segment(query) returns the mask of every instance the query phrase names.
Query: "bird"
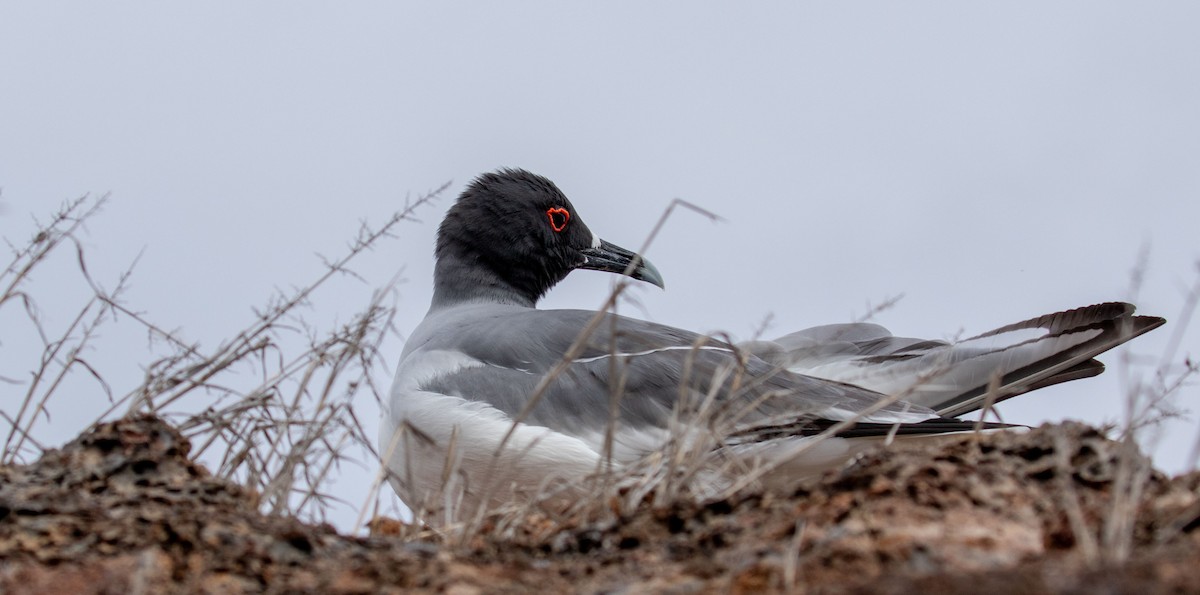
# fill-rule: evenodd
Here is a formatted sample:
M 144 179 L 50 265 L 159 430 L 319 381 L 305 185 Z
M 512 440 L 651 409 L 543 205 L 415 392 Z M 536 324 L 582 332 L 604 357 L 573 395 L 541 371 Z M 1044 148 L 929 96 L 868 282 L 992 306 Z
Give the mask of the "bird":
M 957 342 L 896 337 L 880 325 L 864 322 L 819 326 L 775 338 L 740 343 L 605 311 L 537 309 L 538 300 L 575 269 L 609 272 L 666 289 L 661 273 L 641 255 L 600 238 L 584 222 L 574 205 L 551 180 L 523 169 L 505 168 L 479 175 L 466 186 L 438 226 L 431 308 L 406 340 L 388 399 L 384 401 L 378 449 L 390 484 L 413 513 L 450 522 L 549 493 L 548 486 L 581 486 L 586 478 L 635 466 L 681 440 L 710 450 L 716 465 L 695 477 L 714 494 L 758 470 L 765 483 L 803 481 L 845 464 L 866 449 L 894 439 L 934 439 L 976 430 L 1004 431 L 1010 424 L 957 419 L 1023 392 L 1099 374 L 1105 367 L 1093 357 L 1166 323 L 1163 318 L 1135 315 L 1132 304 L 1109 302 L 1039 316 Z M 556 492 L 574 499 L 586 494 L 585 488 Z

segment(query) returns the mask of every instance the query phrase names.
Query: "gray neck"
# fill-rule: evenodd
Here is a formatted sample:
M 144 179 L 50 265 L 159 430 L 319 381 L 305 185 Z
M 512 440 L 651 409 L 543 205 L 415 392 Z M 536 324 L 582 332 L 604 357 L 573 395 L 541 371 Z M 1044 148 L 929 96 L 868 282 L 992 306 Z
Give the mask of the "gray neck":
M 518 289 L 491 270 L 480 266 L 469 266 L 455 258 L 440 258 L 435 265 L 434 278 L 434 293 L 431 305 L 431 310 L 467 302 L 487 302 L 514 305 L 531 308 L 535 307 L 537 299 Z

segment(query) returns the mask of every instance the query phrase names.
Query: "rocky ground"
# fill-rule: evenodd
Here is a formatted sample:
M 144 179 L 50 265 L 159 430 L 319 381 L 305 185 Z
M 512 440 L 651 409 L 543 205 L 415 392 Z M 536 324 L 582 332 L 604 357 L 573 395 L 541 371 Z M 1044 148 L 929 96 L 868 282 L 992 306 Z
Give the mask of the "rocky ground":
M 554 521 L 536 515 L 514 525 L 487 525 L 463 544 L 433 537 L 389 536 L 387 522 L 370 538 L 346 537 L 329 528 L 258 514 L 255 494 L 216 479 L 188 458 L 189 444 L 162 420 L 147 417 L 102 424 L 29 466 L 0 467 L 0 593 L 320 592 L 331 593 L 422 592 L 470 593 L 563 592 L 740 592 L 785 591 L 813 593 L 1200 593 L 1200 473 L 1170 479 L 1152 472 L 1144 488 L 1125 506 L 1119 445 L 1080 425 L 1047 426 L 1022 434 L 995 434 L 936 447 L 897 446 L 868 456 L 813 487 L 790 496 L 751 494 L 731 500 L 658 509 L 645 507 L 627 515 Z

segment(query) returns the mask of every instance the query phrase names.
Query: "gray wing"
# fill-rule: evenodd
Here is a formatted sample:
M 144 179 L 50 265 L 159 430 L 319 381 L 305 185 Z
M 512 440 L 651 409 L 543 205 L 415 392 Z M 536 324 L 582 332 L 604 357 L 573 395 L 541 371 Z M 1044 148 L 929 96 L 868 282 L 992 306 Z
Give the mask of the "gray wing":
M 796 374 L 728 344 L 679 329 L 610 314 L 589 337 L 583 351 L 552 380 L 524 419 L 529 423 L 576 434 L 603 431 L 613 413 L 623 429 L 662 429 L 677 410 L 696 411 L 710 397 L 708 414 L 718 414 L 738 428 L 764 427 L 804 419 L 845 420 L 878 403 L 885 395 L 840 382 Z M 561 361 L 594 313 L 569 310 L 528 310 L 473 322 L 426 344 L 422 349 L 455 349 L 486 365 L 465 368 L 427 381 L 422 388 L 482 401 L 514 417 L 525 408 L 539 384 Z M 930 409 L 906 403 L 893 403 L 862 419 L 882 423 L 915 423 L 936 417 Z
M 1134 316 L 1134 306 L 1123 303 L 1104 303 L 1051 314 L 1008 325 L 957 343 L 894 337 L 882 326 L 864 323 L 831 325 L 804 330 L 774 340 L 747 343 L 743 346 L 772 363 L 798 373 L 852 383 L 924 405 L 945 416 L 958 416 L 981 408 L 993 377 L 997 380 L 997 401 L 1053 384 L 1093 376 L 1103 372 L 1104 366 L 1092 357 L 1164 324 L 1162 317 Z

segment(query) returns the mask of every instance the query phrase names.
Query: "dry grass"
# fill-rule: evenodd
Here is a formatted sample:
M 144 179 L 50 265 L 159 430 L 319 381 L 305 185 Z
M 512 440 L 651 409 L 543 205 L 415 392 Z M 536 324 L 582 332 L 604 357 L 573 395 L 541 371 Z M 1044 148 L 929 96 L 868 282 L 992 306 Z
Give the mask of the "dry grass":
M 1138 359 L 1132 350 L 1126 349 L 1119 353 L 1117 372 L 1124 388 L 1124 417 L 1114 438 L 1122 443 L 1111 508 L 1100 535 L 1100 555 L 1096 556 L 1095 562 L 1122 562 L 1128 559 L 1132 552 L 1136 522 L 1142 497 L 1154 470 L 1140 452 L 1139 443 L 1154 449 L 1157 444 L 1165 421 L 1182 417 L 1184 413 L 1178 405 L 1179 391 L 1191 381 L 1200 369 L 1190 356 L 1179 356 L 1184 335 L 1200 302 L 1200 261 L 1197 261 L 1197 277 L 1186 291 L 1179 313 L 1175 318 L 1164 350 L 1152 365 Z M 1131 273 L 1130 290 L 1131 301 L 1136 298 L 1148 268 L 1148 249 L 1143 249 Z M 1196 469 L 1196 454 L 1192 455 L 1191 469 Z M 1195 444 L 1200 452 L 1200 430 Z M 1150 367 L 1149 379 L 1141 375 Z
M 755 379 L 746 377 L 744 367 L 735 363 L 719 371 L 706 384 L 713 389 L 698 397 L 681 386 L 680 399 L 669 424 L 669 436 L 659 450 L 633 464 L 621 465 L 612 461 L 612 446 L 622 394 L 619 369 L 610 376 L 618 379 L 610 395 L 610 413 L 601 462 L 594 474 L 577 484 L 544 485 L 499 508 L 474 510 L 472 515 L 459 515 L 465 485 L 454 440 L 448 445 L 441 491 L 413 507 L 416 518 L 434 521 L 437 529 L 414 525 L 409 530 L 425 538 L 433 533 L 453 543 L 467 543 L 485 527 L 494 536 L 516 535 L 530 518 L 542 518 L 554 525 L 584 526 L 584 518 L 592 522 L 619 519 L 644 506 L 666 508 L 682 501 L 700 502 L 728 498 L 753 486 L 777 469 L 784 457 L 747 467 L 745 461 L 723 456 L 723 451 L 739 439 L 740 420 L 760 403 L 750 400 L 734 411 L 719 404 L 738 401 L 737 395 L 754 387 Z M 1180 415 L 1171 405 L 1179 390 L 1196 371 L 1196 365 L 1185 357 L 1182 365 L 1176 364 L 1177 350 L 1200 293 L 1200 281 L 1183 306 L 1168 347 L 1152 374 L 1153 382 L 1136 384 L 1126 394 L 1128 419 L 1113 437 L 1123 442 L 1111 512 L 1097 533 L 1090 529 L 1074 493 L 1070 460 L 1060 460 L 1058 475 L 1066 501 L 1060 503 L 1085 563 L 1092 566 L 1129 559 L 1134 538 L 1138 507 L 1152 470 L 1138 447 L 1138 439 L 1166 419 Z M 555 368 L 543 378 L 537 391 L 514 422 L 514 428 L 526 417 L 549 385 L 577 358 L 603 321 L 601 313 L 616 310 L 629 281 L 618 279 L 602 307 Z M 934 367 L 911 385 L 851 419 L 835 424 L 810 441 L 799 444 L 790 455 L 798 457 L 869 414 L 905 398 L 949 369 Z M 1001 385 L 999 376 L 992 378 L 983 400 L 979 422 L 996 414 L 993 408 Z M 1136 367 L 1127 348 L 1119 351 L 1123 376 Z M 492 484 L 485 487 L 483 500 L 513 487 Z M 403 440 L 430 440 L 410 428 Z M 893 298 L 870 312 L 866 318 L 896 303 Z M 738 481 L 721 483 L 721 478 L 736 477 Z M 620 358 L 608 358 L 619 367 Z M 494 461 L 500 461 L 500 449 L 496 451 Z M 730 337 L 717 337 L 732 345 Z
M 677 404 L 669 421 L 667 438 L 656 452 L 634 463 L 622 465 L 613 460 L 613 448 L 625 378 L 620 357 L 609 357 L 610 373 L 609 413 L 600 459 L 594 473 L 577 483 L 549 482 L 511 498 L 516 486 L 498 484 L 494 473 L 513 433 L 531 412 L 551 385 L 587 347 L 597 347 L 593 336 L 603 323 L 627 300 L 628 276 L 615 277 L 610 293 L 561 359 L 540 381 L 534 393 L 514 419 L 513 426 L 493 454 L 491 467 L 485 474 L 492 480 L 478 491 L 478 499 L 510 502 L 498 508 L 481 507 L 468 511 L 461 508 L 468 487 L 466 474 L 462 470 L 456 435 L 446 444 L 441 483 L 423 501 L 407 502 L 418 522 L 408 527 L 416 535 L 429 536 L 425 521 L 437 527 L 431 531 L 455 543 L 465 543 L 486 526 L 496 536 L 517 530 L 532 514 L 547 518 L 558 524 L 577 524 L 580 519 L 615 518 L 631 513 L 643 505 L 665 508 L 682 501 L 698 502 L 725 498 L 756 485 L 789 457 L 780 457 L 748 466 L 743 457 L 728 456 L 728 450 L 742 441 L 743 420 L 773 394 L 768 393 L 756 399 L 741 398 L 758 387 L 765 378 L 748 376 L 745 366 L 749 353 L 741 353 L 705 383 L 710 391 L 698 396 L 689 390 L 692 359 L 711 337 L 701 337 L 686 360 Z M 865 417 L 901 400 L 947 371 L 948 366 L 925 373 L 908 389 L 894 394 L 847 420 L 835 424 L 814 438 L 794 446 L 790 457 L 800 456 Z M 677 198 L 666 208 L 637 253 L 644 254 L 677 208 L 685 208 L 717 222 L 719 216 Z M 407 427 L 399 429 L 390 450 L 402 444 L 433 441 L 417 428 Z M 895 305 L 903 296 L 899 295 L 867 307 L 867 313 L 854 322 L 864 322 Z M 713 337 L 739 350 L 733 338 L 720 335 Z M 374 486 L 382 485 L 389 471 L 382 467 Z M 412 478 L 399 478 L 401 482 L 412 486 Z M 616 354 L 616 344 L 608 345 L 609 353 Z M 739 477 L 735 483 L 721 479 Z
M 381 454 L 375 450 L 374 437 L 366 436 L 353 402 L 367 394 L 381 402 L 388 393 L 377 382 L 387 365 L 378 350 L 396 314 L 392 288 L 379 289 L 347 324 L 321 329 L 308 326 L 300 313 L 315 292 L 335 276 L 352 275 L 350 261 L 388 236 L 417 209 L 445 190 L 446 185 L 409 202 L 376 230 L 363 226 L 342 257 L 326 262 L 324 273 L 310 284 L 268 301 L 249 326 L 207 351 L 122 303 L 130 272 L 123 272 L 109 291 L 91 277 L 77 234 L 86 221 L 97 214 L 107 198 L 86 196 L 63 204 L 21 247 L 11 246 L 14 258 L 0 277 L 0 309 L 18 307 L 40 337 L 42 356 L 28 381 L 2 379 L 24 392 L 14 414 L 3 414 L 8 430 L 0 463 L 28 462 L 45 448 L 32 438 L 34 427 L 43 422 L 64 378 L 78 372 L 92 378 L 112 403 L 102 417 L 149 412 L 172 419 L 195 445 L 194 454 L 215 461 L 214 473 L 260 492 L 263 511 L 323 521 L 333 496 L 325 491 L 332 473 L 355 448 L 373 464 L 401 444 L 431 441 L 419 428 L 402 428 Z M 480 509 L 465 516 L 460 509 L 467 479 L 461 471 L 460 436 L 451 437 L 442 474 L 442 489 L 423 502 L 409 502 L 415 518 L 435 520 L 442 536 L 462 544 L 487 526 L 495 536 L 516 530 L 533 512 L 561 525 L 578 518 L 619 517 L 641 506 L 667 506 L 679 501 L 723 498 L 752 486 L 775 469 L 771 463 L 751 466 L 722 452 L 738 440 L 739 422 L 759 403 L 749 400 L 736 410 L 723 405 L 757 386 L 738 359 L 712 377 L 708 394 L 694 395 L 683 389 L 662 449 L 632 465 L 618 465 L 612 457 L 623 382 L 613 384 L 602 460 L 582 485 L 550 483 L 536 487 L 533 496 L 491 512 Z M 1133 375 L 1141 364 L 1123 350 L 1118 369 L 1127 387 L 1126 418 L 1119 431 L 1128 451 L 1111 512 L 1100 535 L 1091 535 L 1082 519 L 1069 518 L 1090 560 L 1120 560 L 1128 557 L 1138 502 L 1151 471 L 1138 455 L 1137 441 L 1176 413 L 1172 401 L 1198 368 L 1189 358 L 1177 364 L 1184 331 L 1200 297 L 1200 281 L 1191 288 L 1163 355 L 1147 380 Z M 128 391 L 116 394 L 84 356 L 99 339 L 98 330 L 120 316 L 142 327 L 154 340 L 161 355 L 147 365 L 144 382 Z M 64 330 L 53 333 L 46 328 L 29 287 L 30 274 L 55 253 L 74 246 L 78 272 L 93 293 Z M 605 319 L 602 314 L 622 305 L 629 282 L 619 277 L 602 307 L 555 368 L 542 381 L 513 426 L 525 419 L 550 385 L 584 349 Z M 361 507 L 360 520 L 375 516 L 387 472 L 382 466 Z M 678 199 L 669 206 L 639 251 L 644 253 L 675 209 L 685 208 L 714 219 L 714 215 Z M 798 456 L 857 420 L 835 424 L 791 454 Z M 899 400 L 938 374 L 937 370 L 860 416 Z M 416 523 L 405 528 L 409 537 L 427 538 L 432 530 Z M 501 495 L 514 486 L 483 485 L 483 493 Z M 621 379 L 620 358 L 612 357 L 612 377 Z M 894 298 L 870 310 L 865 318 L 896 303 Z M 722 483 L 716 477 L 738 477 L 739 481 Z M 296 337 L 303 337 L 304 348 L 294 348 Z M 1193 459 L 1200 455 L 1199 435 Z M 798 528 L 796 549 L 804 532 Z
M 113 290 L 106 289 L 89 274 L 79 233 L 86 222 L 97 214 L 107 198 L 86 196 L 66 203 L 45 222 L 35 221 L 35 234 L 22 248 L 13 247 L 14 258 L 0 278 L 0 308 L 19 307 L 41 339 L 43 354 L 29 381 L 5 380 L 25 391 L 13 415 L 3 414 L 7 427 L 2 463 L 28 462 L 46 448 L 32 438 L 35 426 L 46 422 L 55 397 L 61 395 L 63 378 L 81 370 L 94 378 L 111 402 L 99 419 L 149 412 L 171 419 L 194 444 L 193 455 L 212 462 L 214 474 L 260 492 L 263 512 L 292 515 L 323 522 L 332 497 L 324 490 L 333 471 L 352 451 L 363 453 L 360 463 L 375 464 L 374 437 L 365 436 L 354 403 L 368 395 L 382 401 L 387 390 L 375 382 L 388 374 L 377 346 L 392 328 L 395 307 L 392 286 L 377 290 L 348 323 L 326 328 L 312 327 L 304 321 L 303 310 L 317 291 L 336 276 L 354 276 L 349 264 L 358 256 L 396 233 L 399 225 L 445 190 L 448 184 L 410 201 L 376 229 L 363 224 L 341 257 L 325 261 L 323 274 L 307 285 L 270 299 L 248 326 L 210 350 L 188 341 L 180 331 L 168 330 L 121 300 L 131 271 L 121 274 Z M 127 391 L 116 395 L 83 355 L 100 342 L 99 328 L 119 317 L 144 329 L 158 355 L 146 365 L 144 381 Z M 47 331 L 30 288 L 32 273 L 65 248 L 75 247 L 78 272 L 93 293 L 65 329 L 55 335 Z
M 28 381 L 4 378 L 5 382 L 15 386 L 24 386 L 24 393 L 15 415 L 3 414 L 9 428 L 0 457 L 0 463 L 12 463 L 31 451 L 38 452 L 42 448 L 31 436 L 34 425 L 45 418 L 47 403 L 66 377 L 79 368 L 96 378 L 105 393 L 111 395 L 110 388 L 82 356 L 84 349 L 94 338 L 100 326 L 107 320 L 112 311 L 104 301 L 94 297 L 87 301 L 63 331 L 55 332 L 47 328 L 35 299 L 26 288 L 35 270 L 64 246 L 74 246 L 78 255 L 80 270 L 87 276 L 81 246 L 74 237 L 87 220 L 96 214 L 107 200 L 107 196 L 95 197 L 86 195 L 64 203 L 45 223 L 34 218 L 36 231 L 24 245 L 18 246 L 6 241 L 14 256 L 0 277 L 0 309 L 19 307 L 40 340 L 42 354 Z M 119 295 L 124 286 L 125 276 L 112 295 Z
M 374 380 L 385 365 L 377 349 L 396 311 L 387 289 L 375 292 L 368 304 L 348 323 L 334 329 L 310 329 L 298 312 L 316 290 L 336 275 L 353 275 L 348 266 L 353 258 L 387 236 L 416 209 L 443 191 L 444 187 L 410 202 L 376 231 L 363 226 L 344 256 L 327 264 L 321 277 L 288 295 L 278 295 L 259 311 L 253 323 L 210 351 L 188 342 L 179 332 L 165 329 L 121 301 L 131 271 L 122 274 L 113 290 L 105 290 L 88 272 L 83 248 L 76 236 L 86 221 L 97 214 L 107 198 L 86 196 L 64 204 L 47 223 L 38 223 L 34 237 L 15 256 L 2 278 L 6 287 L 0 306 L 19 302 L 43 339 L 44 354 L 15 416 L 10 418 L 3 459 L 8 464 L 36 457 L 44 447 L 31 439 L 34 424 L 45 421 L 47 408 L 65 376 L 80 368 L 96 379 L 112 404 L 99 418 L 147 411 L 172 419 L 195 445 L 194 455 L 215 461 L 214 473 L 260 492 L 264 511 L 321 520 L 330 498 L 322 489 L 332 469 L 343 461 L 349 446 L 369 452 L 374 461 L 380 458 L 353 409 L 354 398 L 364 391 L 381 401 L 386 393 Z M 679 500 L 715 498 L 708 479 L 733 472 L 738 461 L 718 455 L 755 402 L 733 411 L 719 406 L 718 391 L 729 380 L 734 395 L 755 385 L 740 365 L 718 371 L 710 392 L 697 402 L 689 402 L 687 390 L 671 421 L 670 436 L 661 451 L 635 465 L 619 466 L 610 459 L 621 393 L 620 382 L 613 386 L 604 460 L 582 490 L 603 497 L 576 499 L 561 515 L 591 515 L 606 507 L 619 514 L 647 501 L 663 506 Z M 118 397 L 81 355 L 94 344 L 98 327 L 120 315 L 141 326 L 164 353 L 147 366 L 144 382 Z M 52 338 L 44 330 L 33 298 L 24 288 L 32 272 L 62 246 L 75 246 L 79 272 L 93 294 L 66 330 Z M 427 502 L 410 503 L 417 518 L 438 519 L 441 527 L 455 527 L 459 536 L 471 536 L 484 522 L 484 509 L 465 520 L 457 512 L 467 480 L 459 470 L 458 448 L 451 443 L 443 473 L 443 490 Z M 617 309 L 630 282 L 620 277 L 597 315 L 537 390 L 516 422 L 521 422 L 548 387 L 587 344 L 604 318 L 600 313 Z M 547 510 L 567 492 L 578 494 L 581 486 L 549 484 L 539 487 L 535 496 L 500 516 L 514 522 L 534 509 Z M 640 251 L 644 253 L 676 208 L 685 208 L 717 221 L 716 215 L 677 199 L 666 209 Z M 386 473 L 382 468 L 359 515 L 364 518 L 375 504 Z M 737 469 L 743 480 L 725 491 L 741 489 L 772 468 Z M 395 441 L 430 441 L 418 428 L 404 428 Z M 307 347 L 297 353 L 285 339 L 304 334 Z M 486 494 L 513 487 L 488 485 Z M 851 422 L 844 422 L 825 433 L 831 435 Z M 893 298 L 870 313 L 892 306 Z

